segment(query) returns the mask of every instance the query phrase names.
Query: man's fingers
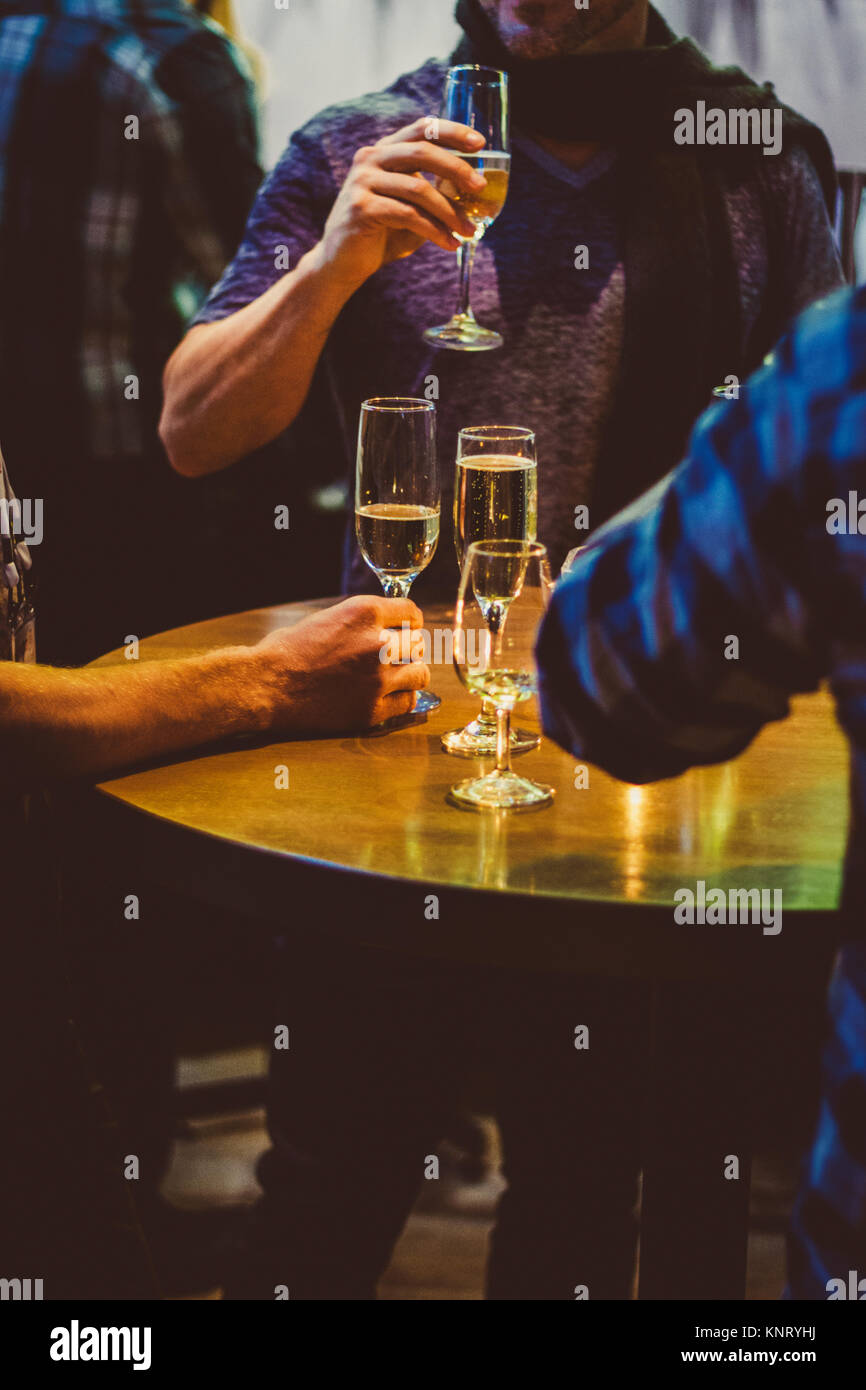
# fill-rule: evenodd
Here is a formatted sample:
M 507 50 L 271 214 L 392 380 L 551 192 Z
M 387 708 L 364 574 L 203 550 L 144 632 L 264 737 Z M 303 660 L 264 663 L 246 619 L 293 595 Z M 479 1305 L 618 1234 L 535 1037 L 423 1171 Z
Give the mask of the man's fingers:
M 373 194 L 370 203 L 369 212 L 377 224 L 387 227 L 392 230 L 408 232 L 422 240 L 426 240 L 450 252 L 456 252 L 459 243 L 448 229 L 417 209 L 414 205 Z
M 468 162 L 449 150 L 430 144 L 416 144 L 407 143 L 380 148 L 370 161 L 376 166 L 395 172 L 424 172 L 436 177 L 446 178 L 467 192 L 478 192 L 484 185 L 483 174 L 472 168 Z
M 472 237 L 476 228 L 466 218 L 459 214 L 455 208 L 432 184 L 422 177 L 379 170 L 371 180 L 371 191 L 379 195 L 410 203 L 418 207 L 430 217 L 463 236 Z
M 384 628 L 393 627 L 400 628 L 404 622 L 414 629 L 423 627 L 423 613 L 411 598 L 387 598 L 377 596 L 377 619 Z
M 418 118 L 410 125 L 380 139 L 379 144 L 393 144 L 422 141 L 432 145 L 441 144 L 471 151 L 481 149 L 486 142 L 483 136 L 477 131 L 463 123 L 456 122 L 436 116 L 426 116 Z
M 387 666 L 382 671 L 381 680 L 384 690 L 375 704 L 372 712 L 371 723 L 375 724 L 396 716 L 408 713 L 414 708 L 417 691 L 427 688 L 430 683 L 430 670 L 428 665 L 418 660 L 402 664 Z
M 370 712 L 367 721 L 369 727 L 375 727 L 393 718 L 410 713 L 413 709 L 416 697 L 414 691 L 386 696 L 377 701 Z
M 426 688 L 430 683 L 430 668 L 422 661 L 409 661 L 404 663 L 384 664 L 381 678 L 387 694 L 408 690 L 412 691 Z

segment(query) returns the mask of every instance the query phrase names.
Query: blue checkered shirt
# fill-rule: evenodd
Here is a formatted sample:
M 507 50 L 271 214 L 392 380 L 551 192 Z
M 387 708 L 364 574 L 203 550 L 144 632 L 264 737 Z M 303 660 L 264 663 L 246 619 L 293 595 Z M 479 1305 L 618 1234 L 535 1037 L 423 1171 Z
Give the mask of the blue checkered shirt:
M 830 991 L 830 1027 L 820 1119 L 793 1218 L 789 1262 L 790 1296 L 827 1299 L 829 1280 L 866 1277 L 866 942 L 862 920 L 866 898 L 866 287 L 832 296 L 806 312 L 736 399 L 715 404 L 695 427 L 685 463 L 594 535 L 556 591 L 538 641 L 540 694 L 545 730 L 559 743 L 628 782 L 639 783 L 677 775 L 693 765 L 720 762 L 742 752 L 766 722 L 786 717 L 790 697 L 828 680 L 851 748 L 851 822 L 842 905 L 845 939 Z M 739 659 L 726 659 L 727 637 L 739 637 Z

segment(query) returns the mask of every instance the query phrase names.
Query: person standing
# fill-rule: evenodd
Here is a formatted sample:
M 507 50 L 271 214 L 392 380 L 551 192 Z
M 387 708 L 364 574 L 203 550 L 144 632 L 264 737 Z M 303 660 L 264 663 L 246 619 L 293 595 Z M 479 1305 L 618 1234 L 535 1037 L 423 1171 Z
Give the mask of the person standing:
M 231 570 L 217 541 L 227 533 L 215 487 L 195 487 L 174 476 L 158 440 L 162 369 L 189 318 L 238 245 L 260 177 L 253 91 L 246 64 L 220 28 L 179 0 L 0 0 L 0 67 L 4 96 L 0 116 L 0 424 L 6 457 L 21 494 L 50 500 L 40 564 L 40 649 L 44 660 L 80 664 L 125 641 L 217 611 Z M 113 577 L 109 588 L 99 585 L 106 571 Z
M 512 163 L 506 206 L 477 249 L 472 287 L 479 319 L 502 333 L 506 346 L 492 354 L 438 351 L 422 340 L 422 331 L 449 314 L 458 290 L 452 233 L 461 229 L 450 205 L 420 174 L 446 176 L 467 189 L 472 175 L 454 153 L 474 148 L 464 130 L 440 122 L 439 140 L 429 140 L 429 117 L 438 111 L 448 61 L 431 60 L 381 92 L 327 109 L 297 132 L 260 190 L 241 248 L 166 367 L 162 435 L 175 468 L 193 478 L 219 471 L 287 431 L 291 466 L 314 479 L 352 471 L 357 406 L 373 393 L 437 394 L 441 456 L 453 461 L 458 427 L 472 420 L 510 420 L 536 427 L 540 462 L 539 534 L 557 567 L 575 541 L 576 508 L 588 506 L 590 529 L 674 465 L 713 388 L 733 374 L 745 379 L 800 309 L 843 282 L 831 228 L 835 181 L 829 149 L 820 131 L 786 110 L 781 153 L 772 158 L 753 146 L 675 145 L 674 111 L 685 106 L 778 107 L 780 99 L 735 70 L 714 69 L 689 40 L 678 40 L 644 0 L 597 0 L 584 12 L 566 0 L 547 0 L 531 12 L 516 0 L 461 0 L 457 11 L 465 36 L 452 60 L 508 68 L 511 77 Z M 442 544 L 417 587 L 420 595 L 455 591 L 446 488 Z M 374 585 L 349 533 L 343 583 L 348 592 Z
M 681 466 L 594 535 L 554 594 L 537 643 L 543 724 L 548 734 L 566 749 L 630 783 L 646 783 L 735 757 L 768 722 L 786 718 L 792 697 L 829 681 L 838 719 L 850 746 L 850 826 L 839 915 L 840 950 L 829 993 L 823 1088 L 813 1143 L 805 1163 L 789 1232 L 788 1297 L 809 1300 L 847 1297 L 866 1269 L 866 727 L 866 538 L 857 525 L 856 502 L 866 491 L 866 288 L 831 297 L 802 316 L 765 366 L 746 385 L 739 400 L 719 404 L 698 422 Z M 730 661 L 727 636 L 738 636 L 738 657 Z
M 429 674 L 422 663 L 393 667 L 380 661 L 384 626 L 420 625 L 422 615 L 411 601 L 360 597 L 334 606 L 290 629 L 277 629 L 255 646 L 227 648 L 198 657 L 81 671 L 37 665 L 32 553 L 15 528 L 16 503 L 0 453 L 0 839 L 3 845 L 4 888 L 0 930 L 4 986 L 0 1016 L 0 1108 L 5 1126 L 0 1154 L 0 1279 L 40 1281 L 41 1297 L 57 1299 L 144 1299 L 162 1296 L 158 1258 L 153 1261 L 125 1169 L 129 1147 L 118 1128 L 116 1110 L 98 1080 L 74 1012 L 69 966 L 74 950 L 60 916 L 55 865 L 42 792 L 46 783 L 99 773 L 241 733 L 278 737 L 363 727 L 408 711 Z M 97 971 L 100 963 L 89 956 L 84 969 Z

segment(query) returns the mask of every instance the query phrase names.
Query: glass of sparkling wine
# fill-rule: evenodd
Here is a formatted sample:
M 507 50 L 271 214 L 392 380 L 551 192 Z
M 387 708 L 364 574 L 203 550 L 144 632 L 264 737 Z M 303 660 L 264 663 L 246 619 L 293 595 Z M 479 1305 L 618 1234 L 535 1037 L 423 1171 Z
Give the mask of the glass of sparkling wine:
M 469 809 L 528 810 L 551 804 L 554 789 L 518 775 L 512 770 L 509 734 L 512 708 L 535 693 L 537 686 L 534 650 L 538 628 L 550 598 L 551 583 L 546 548 L 537 542 L 505 539 L 475 542 L 467 546 L 454 621 L 454 663 L 459 677 L 469 690 L 492 701 L 497 715 L 496 770 L 481 777 L 464 780 L 452 787 L 448 795 L 454 803 Z
M 510 168 L 508 78 L 505 72 L 476 65 L 461 65 L 448 70 L 440 114 L 444 118 L 465 124 L 485 135 L 486 147 L 475 153 L 454 152 L 485 176 L 487 186 L 476 193 L 459 192 L 448 179 L 439 179 L 436 186 L 475 227 L 474 237 L 458 238 L 461 243 L 458 253 L 459 297 L 455 313 L 447 324 L 429 328 L 424 333 L 425 340 L 439 347 L 468 351 L 488 350 L 502 345 L 501 334 L 477 324 L 470 303 L 470 278 L 477 244 L 502 210 L 507 194 Z
M 537 464 L 534 432 L 523 427 L 493 425 L 462 428 L 458 436 L 454 506 L 454 533 L 458 564 L 462 571 L 466 548 L 474 541 L 500 539 L 535 540 L 537 533 Z M 452 730 L 442 736 L 441 743 L 447 752 L 461 756 L 494 756 L 496 752 L 497 722 L 495 705 L 484 699 L 480 715 L 463 728 Z M 540 740 L 537 734 L 513 728 L 510 733 L 512 755 L 538 748 Z
M 387 597 L 407 597 L 414 580 L 430 561 L 436 551 L 440 522 L 440 487 L 437 463 L 434 402 L 407 397 L 378 397 L 366 400 L 361 405 L 357 452 L 355 511 L 357 540 L 364 559 L 377 576 Z M 439 697 L 426 691 L 417 692 L 414 712 L 435 710 L 441 702 Z

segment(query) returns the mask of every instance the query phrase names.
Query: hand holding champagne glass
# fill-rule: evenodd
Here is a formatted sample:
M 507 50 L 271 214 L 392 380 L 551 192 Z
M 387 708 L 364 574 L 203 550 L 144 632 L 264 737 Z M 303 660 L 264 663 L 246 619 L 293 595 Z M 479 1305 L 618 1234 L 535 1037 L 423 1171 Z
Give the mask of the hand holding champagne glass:
M 455 197 L 449 201 L 436 187 L 441 180 L 466 195 L 476 194 L 485 187 L 483 178 L 462 156 L 484 148 L 484 135 L 462 123 L 422 115 L 412 123 L 357 150 L 325 224 L 318 251 L 351 294 L 384 265 L 409 256 L 427 241 L 453 254 L 459 250 L 460 239 L 474 236 L 475 226 L 458 211 Z
M 458 440 L 454 508 L 454 532 L 458 563 L 462 570 L 466 548 L 474 541 L 501 539 L 535 540 L 537 532 L 537 470 L 535 436 L 533 432 L 520 426 L 470 426 L 459 431 Z M 445 751 L 462 756 L 494 756 L 496 751 L 496 712 L 492 702 L 484 700 L 480 715 L 463 728 L 449 731 L 440 740 Z M 522 730 L 511 729 L 511 754 L 533 750 L 540 744 L 538 735 Z
M 549 600 L 551 581 L 545 546 L 533 541 L 495 540 L 470 543 L 463 566 L 454 623 L 454 661 L 458 676 L 467 688 L 493 702 L 497 717 L 496 769 L 487 775 L 457 783 L 448 794 L 456 804 L 469 809 L 519 810 L 534 809 L 551 803 L 554 789 L 517 775 L 511 767 L 509 738 L 511 709 L 534 694 L 537 682 L 534 651 L 538 628 Z
M 458 305 L 449 323 L 426 329 L 424 339 L 436 346 L 465 351 L 488 350 L 502 345 L 501 334 L 477 324 L 470 303 L 470 279 L 476 245 L 503 208 L 507 194 L 510 169 L 508 92 L 508 75 L 499 70 L 473 65 L 462 65 L 448 69 L 441 111 L 443 118 L 466 125 L 484 136 L 485 147 L 469 153 L 459 152 L 459 157 L 485 177 L 485 187 L 478 192 L 461 189 L 447 177 L 438 179 L 437 187 L 459 213 L 475 227 L 474 235 L 465 237 L 455 233 L 461 244 L 458 254 L 460 285 Z
M 432 401 L 406 397 L 378 397 L 361 403 L 357 455 L 355 512 L 357 540 L 365 561 L 378 577 L 386 597 L 407 597 L 414 579 L 431 561 L 438 541 L 440 517 L 440 492 L 435 431 L 435 407 Z M 432 710 L 441 703 L 439 697 L 421 690 L 415 704 L 415 712 Z

